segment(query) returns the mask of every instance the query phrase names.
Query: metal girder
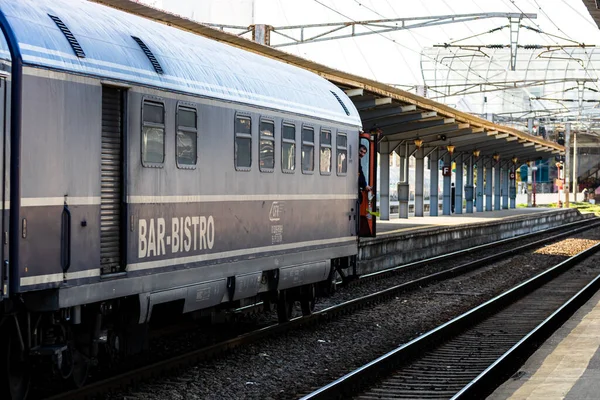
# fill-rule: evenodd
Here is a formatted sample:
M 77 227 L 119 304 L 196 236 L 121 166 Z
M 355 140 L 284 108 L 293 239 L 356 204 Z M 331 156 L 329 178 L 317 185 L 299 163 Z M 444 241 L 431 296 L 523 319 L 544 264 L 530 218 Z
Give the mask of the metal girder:
M 372 120 L 380 118 L 383 118 L 402 113 L 416 111 L 416 105 L 409 105 L 405 106 L 382 108 L 378 108 L 374 110 L 364 111 L 359 113 L 363 122 Z
M 508 142 L 503 140 L 497 141 L 487 140 L 484 145 L 481 145 L 478 149 L 482 151 L 493 150 L 497 150 L 509 148 L 514 149 L 518 149 L 522 147 L 523 146 L 516 143 L 510 142 Z
M 410 122 L 419 120 L 433 118 L 437 116 L 437 112 L 431 111 L 427 112 L 422 111 L 418 112 L 414 112 L 404 113 L 394 116 L 389 117 L 384 119 L 376 119 L 376 127 L 383 129 L 387 127 L 402 123 Z M 363 126 L 366 130 L 370 130 L 365 127 L 365 120 L 363 120 Z
M 449 133 L 455 132 L 458 130 L 465 129 L 469 128 L 469 124 L 450 124 L 448 125 L 444 125 L 412 131 L 407 132 L 388 135 L 383 137 L 382 142 L 387 141 L 391 143 L 396 143 L 396 146 L 401 142 L 408 140 L 414 140 L 417 136 L 421 139 L 426 140 L 433 137 L 437 137 L 441 135 L 445 135 Z
M 453 118 L 434 117 L 407 123 L 401 123 L 389 126 L 383 132 L 384 136 L 387 134 L 393 134 L 418 130 L 436 126 L 448 124 L 452 124 L 456 121 Z
M 552 79 L 511 80 L 503 81 L 475 81 L 462 84 L 452 84 L 444 85 L 426 86 L 427 89 L 440 95 L 428 96 L 428 98 L 435 100 L 454 96 L 494 92 L 527 88 L 561 83 L 576 82 L 574 83 L 585 82 L 597 82 L 599 79 L 585 78 L 556 78 Z M 449 89 L 457 88 L 450 93 Z
M 465 142 L 474 142 L 478 140 L 483 141 L 489 140 L 484 136 L 480 133 L 474 133 L 474 128 L 467 128 L 450 132 L 446 136 L 445 140 L 438 139 L 431 142 L 426 142 L 422 145 L 426 147 L 433 146 L 444 146 L 450 144 L 450 142 L 458 148 L 466 144 Z
M 504 18 L 515 19 L 528 18 L 533 19 L 537 18 L 537 14 L 529 14 L 498 12 L 491 12 L 487 13 L 478 13 L 417 17 L 340 22 L 334 23 L 308 24 L 276 27 L 263 24 L 258 24 L 247 26 L 241 26 L 220 24 L 204 23 L 205 25 L 222 29 L 231 29 L 237 31 L 241 31 L 240 36 L 251 32 L 254 41 L 274 47 L 279 47 L 347 38 L 425 27 L 493 18 Z M 282 38 L 282 43 L 271 44 L 271 37 L 273 33 Z M 261 35 L 257 35 L 256 32 L 265 32 Z M 362 29 L 357 33 L 357 27 Z
M 350 97 L 363 96 L 364 90 L 361 88 L 357 88 L 353 89 L 349 89 L 344 91 L 347 96 Z
M 362 101 L 354 102 L 355 107 L 359 110 L 371 109 L 379 106 L 384 105 L 391 104 L 392 102 L 392 98 L 388 97 L 383 97 L 385 98 L 376 98 Z

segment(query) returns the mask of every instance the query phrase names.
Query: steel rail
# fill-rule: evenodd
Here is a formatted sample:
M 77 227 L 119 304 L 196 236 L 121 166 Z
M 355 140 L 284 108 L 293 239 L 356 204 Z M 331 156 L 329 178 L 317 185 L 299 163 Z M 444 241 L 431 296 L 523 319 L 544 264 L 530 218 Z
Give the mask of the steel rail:
M 396 369 L 408 360 L 414 359 L 424 352 L 438 346 L 449 338 L 455 336 L 519 299 L 541 287 L 581 261 L 600 250 L 600 243 L 589 248 L 482 304 L 444 324 L 428 332 L 327 385 L 301 398 L 301 400 L 348 398 L 356 394 L 359 389 Z M 506 367 L 506 363 L 517 358 L 517 351 L 504 355 L 456 395 L 455 399 L 475 398 L 489 388 L 490 382 L 494 380 L 494 375 L 502 373 L 501 368 Z M 600 275 L 552 315 L 549 319 L 555 324 L 559 323 L 558 317 L 564 319 L 568 318 L 576 305 L 586 301 L 600 286 Z M 522 341 L 530 345 L 534 339 L 539 339 L 542 332 L 548 330 L 548 326 L 538 327 Z
M 286 323 L 273 325 L 259 329 L 211 346 L 195 350 L 169 359 L 161 361 L 102 380 L 71 391 L 53 396 L 49 400 L 96 398 L 101 394 L 121 390 L 136 383 L 163 376 L 165 373 L 190 366 L 245 345 L 251 344 L 265 338 L 288 332 L 301 327 L 317 325 L 329 321 L 338 317 L 384 301 L 400 293 L 416 289 L 440 280 L 447 279 L 469 272 L 481 266 L 487 266 L 492 261 L 513 255 L 521 251 L 553 241 L 559 238 L 577 233 L 600 225 L 600 221 L 548 238 L 474 261 L 398 285 L 318 311 L 308 316 L 295 318 Z

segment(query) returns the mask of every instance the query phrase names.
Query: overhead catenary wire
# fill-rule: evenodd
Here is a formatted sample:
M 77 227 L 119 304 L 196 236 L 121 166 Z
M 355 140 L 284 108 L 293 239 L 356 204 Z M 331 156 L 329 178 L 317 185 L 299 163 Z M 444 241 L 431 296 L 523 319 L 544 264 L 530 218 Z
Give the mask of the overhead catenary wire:
M 565 54 L 571 59 L 577 63 L 577 59 L 576 59 L 568 52 L 563 47 L 562 48 L 558 42 L 554 41 L 555 44 L 560 47 Z M 528 18 L 531 22 L 534 25 L 541 31 L 540 33 L 545 35 L 551 38 L 551 36 L 547 34 L 542 30 L 541 26 L 534 21 L 532 19 Z M 587 68 L 583 65 L 585 73 L 587 74 L 590 79 L 599 79 L 597 75 L 596 78 L 593 78 L 590 74 Z M 516 0 L 510 0 L 510 1 L 522 14 L 522 11 L 520 7 L 516 4 Z M 597 82 L 594 82 L 595 86 L 600 90 L 600 87 Z
M 581 63 L 583 70 L 587 76 L 591 79 L 598 90 L 600 90 L 600 87 L 597 82 L 598 78 L 598 74 L 594 71 L 597 77 L 593 78 L 589 71 L 587 66 Z M 542 11 L 554 26 L 560 31 L 564 33 L 552 19 L 549 15 L 542 10 Z M 577 59 L 574 58 L 570 53 L 565 50 L 567 49 L 562 48 L 563 52 L 572 60 L 579 64 Z M 588 62 L 588 67 L 589 65 L 590 56 L 584 46 L 584 53 L 586 54 Z M 516 4 L 516 0 L 510 0 L 515 7 L 519 10 L 521 10 L 519 6 Z M 583 107 L 579 107 L 578 111 L 580 116 L 582 115 L 583 111 Z M 537 23 L 530 19 L 531 22 L 541 30 L 541 27 Z M 541 8 L 537 2 L 535 1 L 539 8 L 541 11 Z M 550 37 L 551 36 L 543 32 L 546 36 Z M 567 106 L 563 104 L 565 108 L 569 108 Z
M 469 79 L 468 76 L 463 75 L 459 73 L 459 71 L 453 69 L 448 65 L 445 64 L 434 58 L 420 52 L 418 52 L 410 48 L 399 43 L 394 39 L 388 37 L 367 27 L 366 28 L 370 31 L 381 36 L 397 45 L 415 53 L 428 58 L 435 62 L 445 66 L 460 76 L 467 80 Z M 317 3 L 335 13 L 353 22 L 357 22 L 357 21 L 332 7 L 318 0 L 313 0 Z M 484 81 L 487 81 L 484 77 L 479 74 L 463 61 L 459 59 L 467 68 L 470 72 Z M 378 15 L 382 17 L 384 16 L 382 14 L 368 7 L 363 6 Z M 362 4 L 355 0 L 356 4 L 362 5 Z M 418 40 L 414 39 L 418 44 Z M 509 93 L 513 97 L 515 96 Z

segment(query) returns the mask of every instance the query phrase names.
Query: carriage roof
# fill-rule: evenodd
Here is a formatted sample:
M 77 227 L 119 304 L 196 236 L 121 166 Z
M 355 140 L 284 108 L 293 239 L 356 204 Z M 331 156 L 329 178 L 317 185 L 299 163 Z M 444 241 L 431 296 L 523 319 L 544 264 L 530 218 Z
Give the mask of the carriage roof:
M 360 118 L 353 104 L 339 88 L 321 77 L 308 71 L 203 37 L 111 8 L 83 0 L 0 0 L 0 10 L 5 16 L 19 43 L 24 64 L 146 85 L 170 90 L 266 107 L 361 126 Z M 1 43 L 0 58 L 10 58 L 6 43 Z M 64 32 L 51 16 L 57 17 L 69 31 Z M 77 56 L 77 43 L 85 57 Z M 69 32 L 76 41 L 68 40 Z

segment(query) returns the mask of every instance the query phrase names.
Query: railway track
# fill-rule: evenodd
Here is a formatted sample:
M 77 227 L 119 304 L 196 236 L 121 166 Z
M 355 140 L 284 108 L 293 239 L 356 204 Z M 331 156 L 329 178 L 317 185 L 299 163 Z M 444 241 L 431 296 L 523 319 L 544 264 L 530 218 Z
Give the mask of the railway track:
M 400 293 L 424 286 L 434 282 L 456 276 L 486 265 L 493 261 L 543 244 L 558 239 L 554 237 L 538 241 L 494 255 L 475 262 L 469 262 L 459 266 L 399 285 L 331 307 L 322 310 L 307 317 L 297 318 L 288 323 L 269 326 L 208 347 L 196 350 L 162 361 L 158 362 L 100 381 L 91 384 L 79 389 L 53 397 L 53 399 L 72 398 L 91 398 L 114 391 L 123 389 L 135 383 L 162 376 L 166 373 L 186 367 L 227 352 L 239 347 L 254 343 L 264 338 L 282 334 L 305 326 L 316 325 L 384 301 Z M 559 235 L 562 237 L 575 234 L 594 225 L 588 222 L 584 227 L 579 227 Z
M 588 276 L 583 272 L 569 270 L 600 250 L 600 243 L 564 261 L 508 291 L 448 322 L 306 396 L 302 400 L 342 398 L 374 399 L 385 398 L 461 399 L 472 398 L 483 398 L 514 372 L 533 351 L 536 344 L 544 340 L 600 288 L 600 275 Z

